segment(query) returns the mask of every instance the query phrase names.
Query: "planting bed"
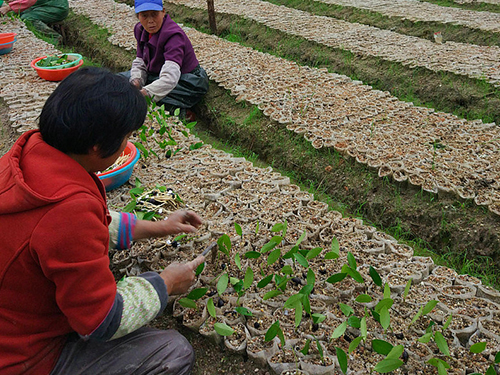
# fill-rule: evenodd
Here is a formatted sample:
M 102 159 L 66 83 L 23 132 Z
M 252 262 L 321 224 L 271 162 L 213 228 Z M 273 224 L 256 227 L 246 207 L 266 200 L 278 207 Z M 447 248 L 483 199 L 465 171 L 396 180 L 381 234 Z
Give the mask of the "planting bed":
M 271 168 L 257 168 L 247 161 L 214 149 L 193 136 L 185 137 L 183 125 L 173 117 L 159 122 L 148 120 L 147 125 L 152 130 L 169 127 L 178 145 L 161 148 L 151 135 L 143 145 L 157 154 L 139 162 L 130 181 L 138 178 L 146 189 L 153 189 L 158 183 L 174 190 L 188 207 L 200 213 L 206 219 L 197 236 L 178 240 L 179 246 L 172 245 L 173 238 L 135 243 L 131 252 L 111 254 L 112 268 L 118 277 L 148 270 L 159 270 L 173 260 L 191 260 L 209 244 L 225 233 L 231 241 L 230 251 L 210 256 L 195 288 L 206 287 L 209 292 L 197 301 L 197 311 L 184 308 L 176 301 L 175 312 L 184 324 L 238 353 L 246 353 L 248 342 L 251 359 L 258 351 L 259 329 L 279 317 L 287 348 L 280 352 L 281 343 L 261 344 L 271 369 L 283 369 L 290 375 L 298 365 L 304 374 L 339 373 L 341 366 L 336 351 L 339 346 L 347 353 L 350 342 L 361 336 L 365 340 L 347 356 L 351 373 L 367 374 L 385 357 L 371 350 L 374 340 L 386 340 L 407 350 L 400 355 L 404 363 L 395 373 L 437 373 L 437 369 L 423 362 L 434 356 L 447 361 L 453 366 L 449 373 L 485 372 L 500 345 L 497 329 L 500 323 L 499 293 L 481 285 L 480 280 L 457 275 L 454 271 L 434 265 L 429 258 L 414 257 L 412 249 L 357 219 L 346 218 L 319 202 Z M 387 93 L 374 90 L 346 77 L 288 62 L 190 29 L 186 29 L 210 78 L 231 92 L 238 100 L 258 105 L 265 115 L 305 138 L 316 149 L 331 148 L 377 170 L 381 178 L 386 177 L 436 193 L 462 197 L 488 207 L 493 215 L 500 214 L 498 147 L 499 134 L 496 125 L 462 120 L 454 116 L 401 102 Z M 17 53 L 0 59 L 0 73 L 7 83 L 0 93 L 9 108 L 10 123 L 20 133 L 36 126 L 35 120 L 44 101 L 56 84 L 41 81 L 27 66 L 33 52 L 51 54 L 60 52 L 36 39 L 19 21 L 9 21 L 10 31 L 18 33 Z M 130 31 L 137 20 L 129 6 L 103 0 L 91 4 L 72 0 L 71 7 L 113 32 L 110 41 L 130 50 L 136 46 Z M 325 317 L 319 324 L 308 314 L 299 314 L 301 323 L 294 327 L 297 304 L 284 307 L 285 301 L 311 282 L 312 274 L 315 281 L 313 290 L 309 290 L 311 312 Z M 385 320 L 378 322 L 364 308 L 374 308 L 383 298 L 395 302 L 389 310 L 393 333 L 385 332 Z M 110 207 L 121 209 L 129 202 L 130 183 L 108 194 Z M 231 335 L 225 339 L 203 324 L 225 323 L 238 331 L 238 337 Z M 282 240 L 267 252 L 263 248 L 273 236 L 282 232 L 274 226 L 286 218 L 287 228 Z M 336 334 L 350 313 L 366 320 L 367 332 L 353 322 L 340 336 Z M 417 310 L 433 299 L 441 301 L 436 307 L 412 322 Z M 420 343 L 416 340 L 423 335 L 431 320 L 435 322 L 433 342 Z M 362 284 L 349 277 L 335 284 L 329 277 L 340 272 L 363 276 Z M 268 275 L 290 278 L 283 291 L 277 287 L 279 278 L 265 286 L 263 280 Z M 487 350 L 480 355 L 468 353 L 470 345 L 487 340 Z M 236 312 L 239 306 L 248 306 L 258 319 L 248 319 Z M 208 317 L 209 295 L 219 309 L 217 319 Z M 390 288 L 383 293 L 369 266 L 373 267 Z M 443 344 L 436 332 L 442 331 L 451 354 L 447 360 L 443 355 Z M 284 255 L 298 243 L 303 255 L 285 259 Z M 223 275 L 234 278 L 227 289 L 220 287 Z M 459 315 L 446 330 L 442 330 L 450 313 Z M 372 301 L 354 301 L 359 294 L 371 295 Z M 243 282 L 246 293 L 237 293 L 238 279 Z M 312 340 L 309 353 L 301 353 L 308 339 Z M 406 299 L 403 294 L 411 279 L 413 284 Z M 273 317 L 270 322 L 259 316 L 259 311 Z M 351 306 L 352 312 L 340 307 L 340 303 Z M 250 374 L 247 368 L 233 371 Z M 273 289 L 278 291 L 274 297 L 268 298 Z M 169 209 L 158 213 L 168 215 Z

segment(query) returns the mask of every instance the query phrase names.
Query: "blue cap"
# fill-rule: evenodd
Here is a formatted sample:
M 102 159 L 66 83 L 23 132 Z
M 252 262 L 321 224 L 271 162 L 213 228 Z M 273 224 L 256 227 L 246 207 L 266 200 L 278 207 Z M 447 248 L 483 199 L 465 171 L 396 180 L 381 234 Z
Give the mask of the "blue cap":
M 162 11 L 163 9 L 163 1 L 161 0 L 135 0 L 135 13 L 137 13 L 145 11 Z

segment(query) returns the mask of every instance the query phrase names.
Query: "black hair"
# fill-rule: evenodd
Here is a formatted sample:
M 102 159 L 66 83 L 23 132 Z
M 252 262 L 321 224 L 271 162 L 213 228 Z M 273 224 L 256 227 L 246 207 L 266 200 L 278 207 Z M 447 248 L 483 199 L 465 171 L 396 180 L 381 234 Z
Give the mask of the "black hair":
M 65 153 L 82 154 L 87 154 L 92 147 L 97 145 L 103 158 L 110 156 L 119 150 L 120 146 L 127 135 L 142 126 L 147 112 L 147 102 L 138 89 L 129 83 L 125 77 L 114 74 L 103 68 L 83 67 L 73 73 L 63 80 L 46 101 L 42 110 L 39 121 L 39 128 L 44 141 L 55 148 Z

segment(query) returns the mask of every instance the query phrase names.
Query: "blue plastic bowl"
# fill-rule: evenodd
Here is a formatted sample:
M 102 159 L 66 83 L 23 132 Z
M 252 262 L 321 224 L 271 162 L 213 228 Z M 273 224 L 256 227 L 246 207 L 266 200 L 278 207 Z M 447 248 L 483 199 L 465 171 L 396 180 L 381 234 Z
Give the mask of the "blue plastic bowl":
M 103 183 L 105 187 L 106 191 L 112 190 L 126 183 L 130 178 L 134 167 L 140 157 L 140 153 L 135 146 L 130 142 L 128 142 L 123 154 L 131 154 L 131 158 L 124 164 L 110 171 L 97 174 L 99 178 Z
M 12 51 L 14 43 L 18 40 L 15 37 L 14 41 L 2 44 L 0 44 L 0 55 L 2 55 L 10 53 Z

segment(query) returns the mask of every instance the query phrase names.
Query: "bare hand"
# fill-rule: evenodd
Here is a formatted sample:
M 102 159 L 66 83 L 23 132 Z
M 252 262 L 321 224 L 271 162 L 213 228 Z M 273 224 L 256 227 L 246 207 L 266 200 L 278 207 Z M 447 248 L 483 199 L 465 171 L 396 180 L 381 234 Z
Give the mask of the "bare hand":
M 10 11 L 12 10 L 9 5 L 10 4 L 6 3 L 4 5 L 0 7 L 0 13 L 1 15 L 5 15 Z
M 201 255 L 197 257 L 197 258 L 190 262 L 182 264 L 178 263 L 172 263 L 159 274 L 163 279 L 166 285 L 168 294 L 173 295 L 185 293 L 192 285 L 195 279 L 195 271 L 197 267 L 205 261 L 205 257 Z
M 139 90 L 143 88 L 142 87 L 141 80 L 138 78 L 136 78 L 130 81 L 130 83 L 134 86 L 138 88 Z
M 144 97 L 148 97 L 149 95 L 149 93 L 143 88 L 139 91 L 142 93 Z
M 202 222 L 201 218 L 193 211 L 183 210 L 178 210 L 168 216 L 167 220 L 157 221 L 137 220 L 133 235 L 133 239 L 136 240 L 147 238 L 160 237 L 182 233 L 190 233 L 195 232 Z
M 195 212 L 191 211 L 182 210 L 178 210 L 168 216 L 167 220 L 163 221 L 165 225 L 165 230 L 169 232 L 165 234 L 191 233 L 196 231 L 198 227 L 202 224 L 202 220 Z

